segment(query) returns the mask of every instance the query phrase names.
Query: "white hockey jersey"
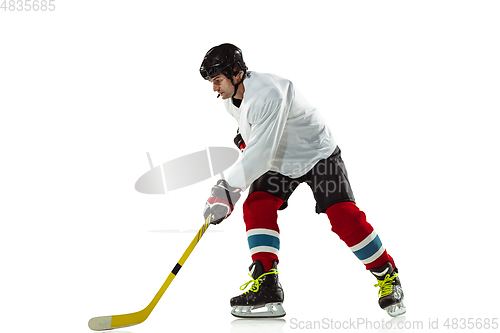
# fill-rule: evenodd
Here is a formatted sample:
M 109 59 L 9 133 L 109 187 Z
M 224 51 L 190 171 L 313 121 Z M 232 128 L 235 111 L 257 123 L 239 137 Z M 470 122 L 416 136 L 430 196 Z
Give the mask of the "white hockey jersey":
M 329 157 L 337 146 L 329 128 L 319 113 L 294 87 L 291 81 L 272 74 L 260 73 L 252 71 L 243 83 L 245 88 L 244 97 L 239 108 L 234 105 L 231 98 L 224 100 L 226 109 L 237 121 L 241 135 L 247 146 L 235 164 L 228 171 L 226 178 L 229 185 L 246 190 L 256 179 L 269 170 L 278 172 L 293 179 L 308 173 L 319 160 Z

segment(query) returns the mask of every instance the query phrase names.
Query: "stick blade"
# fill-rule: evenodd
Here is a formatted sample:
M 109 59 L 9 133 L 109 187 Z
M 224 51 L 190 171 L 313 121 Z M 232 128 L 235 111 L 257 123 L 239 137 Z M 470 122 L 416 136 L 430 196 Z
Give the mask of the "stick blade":
M 110 330 L 111 329 L 111 322 L 112 316 L 104 316 L 100 317 L 95 317 L 90 319 L 88 323 L 89 328 L 94 331 Z
M 127 314 L 121 315 L 108 316 L 96 317 L 90 319 L 88 323 L 89 328 L 94 331 L 101 331 L 132 326 L 136 325 L 145 321 L 149 314 L 149 312 L 145 312 L 146 308 L 145 310 L 134 313 Z

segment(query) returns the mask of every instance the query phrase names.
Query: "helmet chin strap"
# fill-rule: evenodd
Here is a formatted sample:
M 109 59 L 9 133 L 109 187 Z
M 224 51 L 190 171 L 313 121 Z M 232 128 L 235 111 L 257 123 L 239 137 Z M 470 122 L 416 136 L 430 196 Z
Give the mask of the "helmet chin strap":
M 237 92 L 239 86 L 243 81 L 245 76 L 244 74 L 241 80 L 241 81 L 236 84 L 235 84 L 231 81 L 233 85 L 234 89 L 234 91 L 231 97 L 232 99 Z

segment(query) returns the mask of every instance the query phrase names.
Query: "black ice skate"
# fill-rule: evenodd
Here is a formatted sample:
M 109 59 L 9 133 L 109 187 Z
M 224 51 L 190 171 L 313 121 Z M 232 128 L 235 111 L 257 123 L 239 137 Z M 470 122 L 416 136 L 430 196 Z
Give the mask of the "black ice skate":
M 407 311 L 403 302 L 404 296 L 397 270 L 393 268 L 390 262 L 381 267 L 370 269 L 371 273 L 379 280 L 375 287 L 380 287 L 378 295 L 379 295 L 379 304 L 381 308 L 385 310 L 390 316 L 395 317 L 403 314 Z
M 234 297 L 229 301 L 232 308 L 231 314 L 237 317 L 246 318 L 263 318 L 282 317 L 286 314 L 283 308 L 282 303 L 284 299 L 284 293 L 278 278 L 277 261 L 275 260 L 271 269 L 265 273 L 262 263 L 256 259 L 249 268 L 251 280 L 240 287 L 241 290 L 245 290 L 249 284 L 253 282 L 251 288 L 247 291 L 239 296 Z M 266 307 L 266 311 L 253 310 Z

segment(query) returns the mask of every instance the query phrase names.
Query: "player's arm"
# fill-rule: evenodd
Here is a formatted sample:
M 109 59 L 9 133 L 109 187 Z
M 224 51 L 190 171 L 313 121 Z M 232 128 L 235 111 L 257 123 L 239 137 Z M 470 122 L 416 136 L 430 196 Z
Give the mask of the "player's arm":
M 249 143 L 246 145 L 244 153 L 229 171 L 226 180 L 219 180 L 216 186 L 212 187 L 212 194 L 205 204 L 204 215 L 205 219 L 212 214 L 211 220 L 213 224 L 218 224 L 232 213 L 235 203 L 240 197 L 240 192 L 249 187 L 252 182 L 270 169 L 278 148 L 285 127 L 288 114 L 288 110 L 283 110 L 281 100 L 277 99 L 268 103 L 261 108 L 249 119 L 251 123 L 251 133 Z
M 252 182 L 266 172 L 270 170 L 272 166 L 277 153 L 277 150 L 282 138 L 288 115 L 288 110 L 284 107 L 281 99 L 275 99 L 261 106 L 252 114 L 250 114 L 248 118 L 251 125 L 251 132 L 246 144 L 244 152 L 233 166 L 228 171 L 226 178 L 227 182 L 232 186 L 244 190 L 250 186 Z

